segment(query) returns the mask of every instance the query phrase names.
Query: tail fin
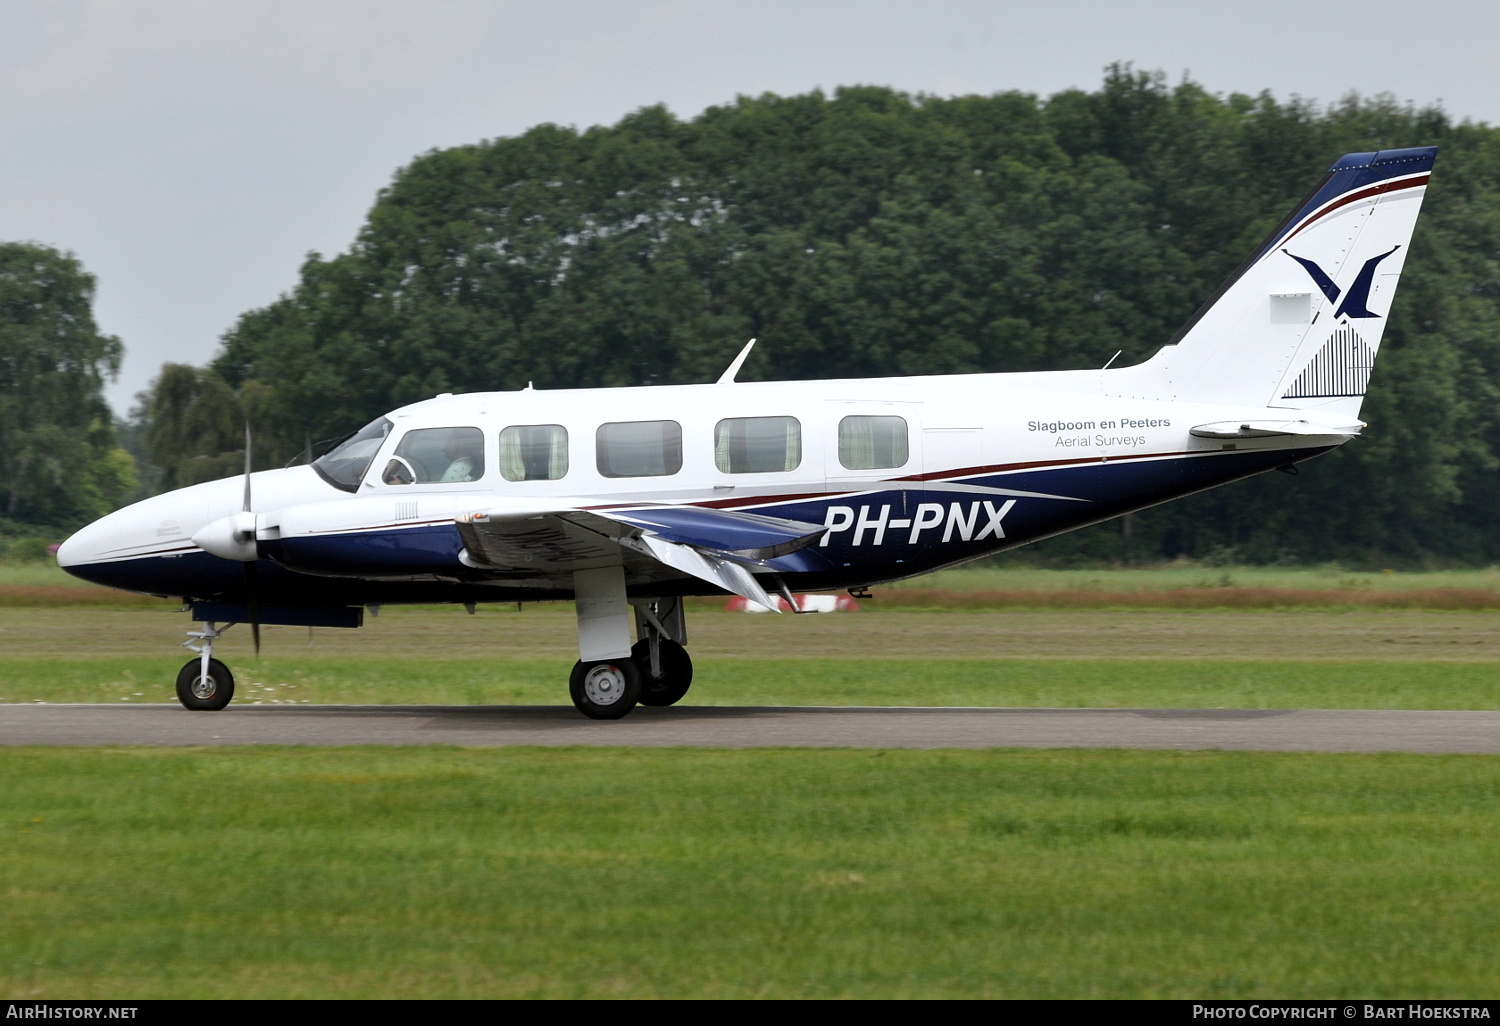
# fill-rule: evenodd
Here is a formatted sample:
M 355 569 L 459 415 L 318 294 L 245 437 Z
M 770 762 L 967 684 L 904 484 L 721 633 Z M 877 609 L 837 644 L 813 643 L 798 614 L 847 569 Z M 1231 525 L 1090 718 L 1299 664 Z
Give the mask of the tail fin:
M 1119 394 L 1159 393 L 1179 400 L 1309 409 L 1356 417 L 1365 392 L 1436 153 L 1436 146 L 1345 155 L 1332 165 L 1323 179 L 1162 350 L 1144 364 L 1123 370 L 1119 382 L 1108 382 L 1106 391 Z

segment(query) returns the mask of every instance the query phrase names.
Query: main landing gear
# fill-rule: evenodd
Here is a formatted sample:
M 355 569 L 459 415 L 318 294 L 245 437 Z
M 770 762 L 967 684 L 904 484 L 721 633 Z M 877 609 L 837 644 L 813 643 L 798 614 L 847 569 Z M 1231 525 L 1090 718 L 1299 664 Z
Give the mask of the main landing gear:
M 638 704 L 657 707 L 671 706 L 686 696 L 694 675 L 692 661 L 683 645 L 686 635 L 681 598 L 673 598 L 634 601 L 637 641 L 627 657 L 577 662 L 570 677 L 570 693 L 575 705 L 584 715 L 594 719 L 617 719 L 626 715 Z
M 188 631 L 189 639 L 183 646 L 197 653 L 197 657 L 186 663 L 177 674 L 176 691 L 180 702 L 186 709 L 213 711 L 222 709 L 228 705 L 234 694 L 234 679 L 227 667 L 219 660 L 212 658 L 212 643 L 234 624 L 218 630 L 214 622 L 204 622 L 202 631 Z
M 672 705 L 685 696 L 691 684 L 693 672 L 691 659 L 682 645 L 668 637 L 653 633 L 644 637 L 632 648 L 632 661 L 641 669 L 642 683 L 640 703 L 647 706 L 663 707 Z
M 573 575 L 578 622 L 580 657 L 570 676 L 570 694 L 578 710 L 592 719 L 619 719 L 627 714 L 638 704 L 661 707 L 673 705 L 687 694 L 693 677 L 692 662 L 684 647 L 687 638 L 681 597 L 628 600 L 622 567 L 577 572 Z M 630 622 L 632 610 L 638 641 L 630 645 Z
M 583 662 L 576 662 L 570 676 L 570 696 L 580 712 L 592 719 L 618 719 L 629 713 L 639 701 L 641 693 L 641 673 L 632 658 Z

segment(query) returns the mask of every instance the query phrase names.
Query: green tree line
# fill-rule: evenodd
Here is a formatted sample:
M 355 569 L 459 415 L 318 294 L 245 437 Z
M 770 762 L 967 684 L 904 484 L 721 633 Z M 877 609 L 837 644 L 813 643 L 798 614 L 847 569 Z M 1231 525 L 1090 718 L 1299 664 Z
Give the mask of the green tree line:
M 8 537 L 27 537 L 26 552 L 46 555 L 42 540 L 101 516 L 137 494 L 135 461 L 117 443 L 113 416 L 102 395 L 103 382 L 117 372 L 122 354 L 121 340 L 99 332 L 91 314 L 95 282 L 75 257 L 37 244 L 0 243 L 0 556 L 14 545 Z
M 256 423 L 259 466 L 279 465 L 395 406 L 444 392 L 711 381 L 748 337 L 761 339 L 741 377 L 766 379 L 1098 367 L 1120 350 L 1119 365 L 1147 358 L 1170 336 L 1340 153 L 1436 143 L 1442 150 L 1366 404 L 1367 436 L 1303 468 L 1301 476 L 1269 475 L 1045 544 L 1055 558 L 1205 557 L 1488 562 L 1500 558 L 1500 414 L 1494 398 L 1500 361 L 1500 132 L 1383 99 L 1350 98 L 1333 105 L 1214 93 L 1116 65 L 1096 91 L 935 98 L 873 87 L 741 99 L 684 120 L 657 106 L 586 131 L 544 124 L 521 135 L 426 153 L 396 173 L 347 253 L 308 257 L 293 291 L 238 319 L 208 368 L 168 366 L 143 404 L 141 430 L 167 487 L 227 474 L 238 465 L 242 417 Z

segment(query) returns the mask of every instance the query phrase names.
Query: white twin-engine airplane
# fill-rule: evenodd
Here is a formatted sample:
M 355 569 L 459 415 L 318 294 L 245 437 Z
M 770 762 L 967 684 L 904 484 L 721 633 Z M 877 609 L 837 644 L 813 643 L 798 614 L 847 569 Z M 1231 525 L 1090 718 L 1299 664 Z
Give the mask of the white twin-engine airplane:
M 1142 364 L 1117 369 L 736 384 L 748 345 L 716 384 L 445 395 L 398 409 L 364 427 L 310 465 L 251 474 L 245 476 L 182 488 L 114 512 L 68 538 L 57 559 L 71 574 L 103 585 L 183 599 L 201 626 L 185 645 L 198 653 L 177 675 L 178 698 L 190 709 L 221 709 L 232 699 L 233 677 L 210 651 L 227 624 L 263 624 L 358 627 L 367 605 L 572 599 L 576 605 L 580 657 L 569 680 L 573 702 L 589 718 L 618 719 L 640 702 L 665 707 L 683 698 L 693 678 L 681 597 L 729 592 L 775 608 L 777 594 L 865 587 L 953 565 L 1314 457 L 1349 440 L 1365 427 L 1358 415 L 1436 152 L 1432 147 L 1345 155 L 1166 347 Z

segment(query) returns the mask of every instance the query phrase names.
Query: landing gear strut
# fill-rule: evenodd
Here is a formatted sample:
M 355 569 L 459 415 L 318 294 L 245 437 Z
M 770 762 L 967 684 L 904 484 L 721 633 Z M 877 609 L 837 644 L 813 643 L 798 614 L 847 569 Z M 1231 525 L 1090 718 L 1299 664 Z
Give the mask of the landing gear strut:
M 693 672 L 691 658 L 682 646 L 667 638 L 643 639 L 632 648 L 632 659 L 640 668 L 642 679 L 641 705 L 663 707 L 673 705 L 684 697 L 690 688 Z M 654 661 L 651 648 L 654 643 L 657 649 Z
M 184 707 L 191 710 L 214 711 L 223 709 L 233 699 L 234 679 L 227 667 L 219 660 L 212 658 L 212 643 L 234 624 L 218 630 L 213 622 L 204 622 L 202 630 L 188 632 L 189 640 L 182 645 L 199 655 L 183 666 L 177 675 L 176 690 L 179 700 Z
M 680 596 L 635 603 L 637 642 L 631 650 L 632 659 L 639 668 L 642 679 L 641 704 L 658 707 L 671 706 L 684 697 L 691 685 L 693 674 L 692 660 L 681 643 L 686 640 L 685 621 Z

